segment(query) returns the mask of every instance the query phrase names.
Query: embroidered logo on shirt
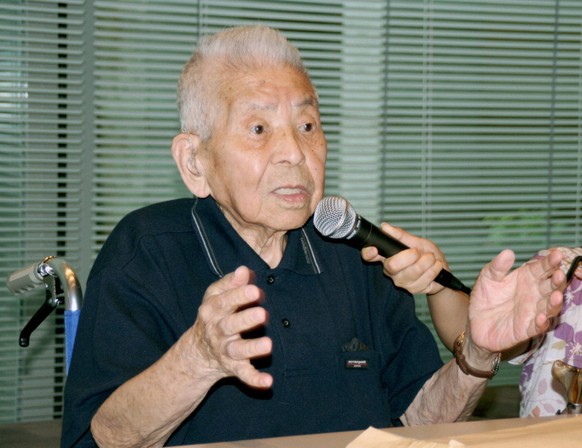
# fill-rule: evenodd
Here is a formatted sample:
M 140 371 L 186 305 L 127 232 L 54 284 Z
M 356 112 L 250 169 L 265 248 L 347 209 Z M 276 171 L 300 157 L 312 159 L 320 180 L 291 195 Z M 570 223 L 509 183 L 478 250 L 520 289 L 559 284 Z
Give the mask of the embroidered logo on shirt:
M 369 350 L 368 346 L 362 342 L 358 340 L 359 339 L 355 337 L 350 341 L 342 345 L 342 350 L 343 352 L 347 352 L 368 351 Z

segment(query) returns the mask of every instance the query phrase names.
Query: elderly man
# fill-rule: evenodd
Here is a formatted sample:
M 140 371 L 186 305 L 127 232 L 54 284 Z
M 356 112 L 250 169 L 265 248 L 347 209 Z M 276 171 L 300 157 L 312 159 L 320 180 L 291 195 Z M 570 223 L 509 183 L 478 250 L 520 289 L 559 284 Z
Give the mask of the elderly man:
M 326 144 L 320 120 L 317 95 L 296 49 L 279 33 L 265 26 L 231 28 L 204 40 L 185 67 L 178 86 L 182 131 L 172 142 L 173 155 L 183 179 L 195 197 L 153 205 L 127 215 L 110 235 L 91 271 L 66 391 L 62 446 L 156 446 L 198 443 L 388 426 L 395 421 L 408 425 L 461 420 L 469 415 L 495 369 L 499 351 L 546 329 L 548 317 L 560 311 L 563 275 L 559 270 L 559 252 L 510 272 L 514 255 L 506 250 L 484 268 L 474 288 L 466 331 L 457 340 L 457 360 L 442 366 L 432 335 L 415 316 L 413 298 L 383 274 L 383 263 L 366 263 L 352 247 L 323 240 L 314 229 L 310 218 L 323 193 Z

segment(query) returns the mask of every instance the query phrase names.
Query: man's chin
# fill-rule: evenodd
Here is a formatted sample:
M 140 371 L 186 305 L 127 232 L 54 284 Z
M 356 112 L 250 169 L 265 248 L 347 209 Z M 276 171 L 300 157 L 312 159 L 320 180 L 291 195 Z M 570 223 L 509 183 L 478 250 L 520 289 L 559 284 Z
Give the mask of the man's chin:
M 303 209 L 299 210 L 283 210 L 273 218 L 273 223 L 274 224 L 273 228 L 276 228 L 289 231 L 303 227 L 309 219 L 311 215 L 310 211 L 307 209 Z

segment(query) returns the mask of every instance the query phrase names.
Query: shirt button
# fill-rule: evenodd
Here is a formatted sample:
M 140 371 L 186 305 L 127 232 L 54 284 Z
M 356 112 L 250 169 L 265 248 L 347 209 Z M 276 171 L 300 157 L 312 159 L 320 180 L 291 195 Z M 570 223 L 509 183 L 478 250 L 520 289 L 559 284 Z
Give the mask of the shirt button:
M 283 318 L 285 319 L 282 319 L 282 325 L 286 328 L 288 328 L 291 324 L 291 323 L 287 318 Z
M 267 283 L 271 285 L 272 284 L 275 282 L 275 277 L 273 275 L 269 275 L 267 278 Z

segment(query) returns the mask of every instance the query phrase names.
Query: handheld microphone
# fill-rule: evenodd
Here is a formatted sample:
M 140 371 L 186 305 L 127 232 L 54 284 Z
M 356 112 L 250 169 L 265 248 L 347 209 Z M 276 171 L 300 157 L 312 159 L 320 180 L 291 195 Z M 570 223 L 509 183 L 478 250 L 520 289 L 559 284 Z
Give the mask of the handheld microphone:
M 330 238 L 343 240 L 347 243 L 359 249 L 370 246 L 375 246 L 378 250 L 379 254 L 385 257 L 390 257 L 409 247 L 381 231 L 381 229 L 357 214 L 355 210 L 347 200 L 338 196 L 329 196 L 322 199 L 317 206 L 314 215 L 314 224 L 316 228 L 322 235 Z M 470 294 L 472 290 L 466 286 L 449 271 L 442 269 L 434 281 L 448 288 L 461 291 Z

